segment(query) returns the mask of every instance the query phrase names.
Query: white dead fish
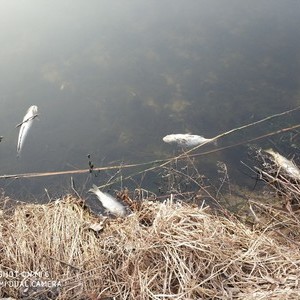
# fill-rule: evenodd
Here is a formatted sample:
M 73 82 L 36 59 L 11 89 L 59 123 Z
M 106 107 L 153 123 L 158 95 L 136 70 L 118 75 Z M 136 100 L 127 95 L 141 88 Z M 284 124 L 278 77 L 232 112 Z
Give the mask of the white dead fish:
M 36 105 L 32 105 L 27 111 L 25 116 L 24 117 L 22 122 L 15 127 L 19 127 L 20 126 L 17 148 L 17 156 L 20 156 L 21 151 L 24 143 L 24 141 L 27 135 L 29 130 L 32 125 L 33 120 L 37 115 L 38 111 L 38 107 Z
M 283 169 L 291 178 L 295 179 L 300 180 L 300 169 L 295 165 L 293 161 L 289 160 L 277 152 L 276 152 L 272 149 L 266 149 L 268 150 L 264 150 L 264 151 L 272 156 L 274 160 L 278 167 Z
M 99 189 L 96 185 L 93 185 L 93 186 L 89 191 L 94 193 L 98 198 L 102 204 L 105 209 L 106 209 L 114 215 L 123 217 L 127 215 L 127 212 L 124 205 L 123 205 L 116 199 L 112 196 L 110 194 L 104 193 L 101 191 Z
M 163 136 L 163 141 L 170 144 L 177 144 L 178 146 L 185 147 L 194 147 L 200 145 L 204 143 L 208 143 L 212 142 L 215 144 L 216 144 L 216 140 L 212 139 L 208 139 L 198 135 L 184 134 L 171 134 L 164 137 Z

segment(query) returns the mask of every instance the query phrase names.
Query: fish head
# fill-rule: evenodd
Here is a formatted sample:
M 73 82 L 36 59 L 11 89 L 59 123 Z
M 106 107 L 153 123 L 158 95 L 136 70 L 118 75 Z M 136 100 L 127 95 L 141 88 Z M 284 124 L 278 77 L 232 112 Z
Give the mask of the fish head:
M 167 136 L 163 137 L 163 141 L 166 143 L 174 143 L 174 136 L 172 135 L 165 135 Z
M 38 107 L 36 105 L 32 105 L 29 109 L 30 112 L 31 110 L 32 114 L 37 114 L 38 112 Z

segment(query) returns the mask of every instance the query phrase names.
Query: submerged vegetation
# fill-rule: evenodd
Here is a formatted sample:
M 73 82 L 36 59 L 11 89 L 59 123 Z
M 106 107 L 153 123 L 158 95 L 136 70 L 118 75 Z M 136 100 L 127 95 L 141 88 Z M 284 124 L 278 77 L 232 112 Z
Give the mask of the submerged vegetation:
M 256 165 L 252 170 L 265 181 L 271 201 L 262 201 L 258 195 L 243 194 L 248 203 L 234 212 L 225 208 L 227 193 L 232 200 L 235 194 L 230 190 L 226 165 L 220 162 L 221 185 L 217 189 L 210 185 L 205 177 L 198 172 L 192 157 L 186 156 L 185 165 L 175 162 L 161 168 L 162 187 L 168 196 L 162 201 L 155 195 L 141 189 L 133 191 L 122 190 L 116 196 L 131 208 L 132 213 L 124 218 L 115 218 L 93 213 L 85 199 L 70 194 L 45 204 L 16 203 L 4 195 L 1 199 L 0 232 L 0 243 L 1 297 L 11 297 L 15 299 L 256 299 L 298 299 L 300 294 L 299 278 L 300 274 L 300 223 L 298 206 L 294 205 L 300 199 L 299 184 L 269 156 L 258 151 Z

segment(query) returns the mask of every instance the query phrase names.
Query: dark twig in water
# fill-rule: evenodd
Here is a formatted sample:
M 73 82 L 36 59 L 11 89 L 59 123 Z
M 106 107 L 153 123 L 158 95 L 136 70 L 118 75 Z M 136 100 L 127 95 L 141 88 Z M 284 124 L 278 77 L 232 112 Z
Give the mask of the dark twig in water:
M 89 159 L 88 163 L 89 167 L 89 172 L 92 173 L 94 168 L 94 166 L 91 160 L 91 156 L 89 153 L 87 156 L 88 160 Z M 97 174 L 95 174 L 95 177 L 97 177 Z
M 27 119 L 16 125 L 16 128 L 20 127 L 21 125 L 31 120 L 35 119 L 38 115 L 39 114 L 36 114 L 32 116 Z

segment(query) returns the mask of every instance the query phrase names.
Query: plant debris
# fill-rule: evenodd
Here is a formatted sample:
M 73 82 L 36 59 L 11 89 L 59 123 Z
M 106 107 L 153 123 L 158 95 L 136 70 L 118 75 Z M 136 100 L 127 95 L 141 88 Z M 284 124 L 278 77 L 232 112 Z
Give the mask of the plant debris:
M 143 201 L 138 210 L 125 218 L 105 219 L 94 215 L 84 207 L 78 199 L 68 195 L 59 201 L 41 205 L 31 204 L 17 205 L 11 213 L 3 212 L 0 218 L 0 262 L 2 279 L 1 297 L 11 297 L 19 299 L 216 299 L 299 299 L 300 253 L 297 246 L 275 237 L 273 228 L 264 229 L 247 226 L 230 214 L 224 215 L 214 213 L 208 208 L 202 208 L 171 199 L 164 202 Z M 104 225 L 96 232 L 90 229 L 91 224 Z M 299 223 L 293 221 L 293 230 L 300 229 Z M 294 241 L 298 244 L 300 236 L 295 236 Z M 284 214 L 285 223 L 290 217 Z M 281 231 L 277 226 L 276 231 Z

